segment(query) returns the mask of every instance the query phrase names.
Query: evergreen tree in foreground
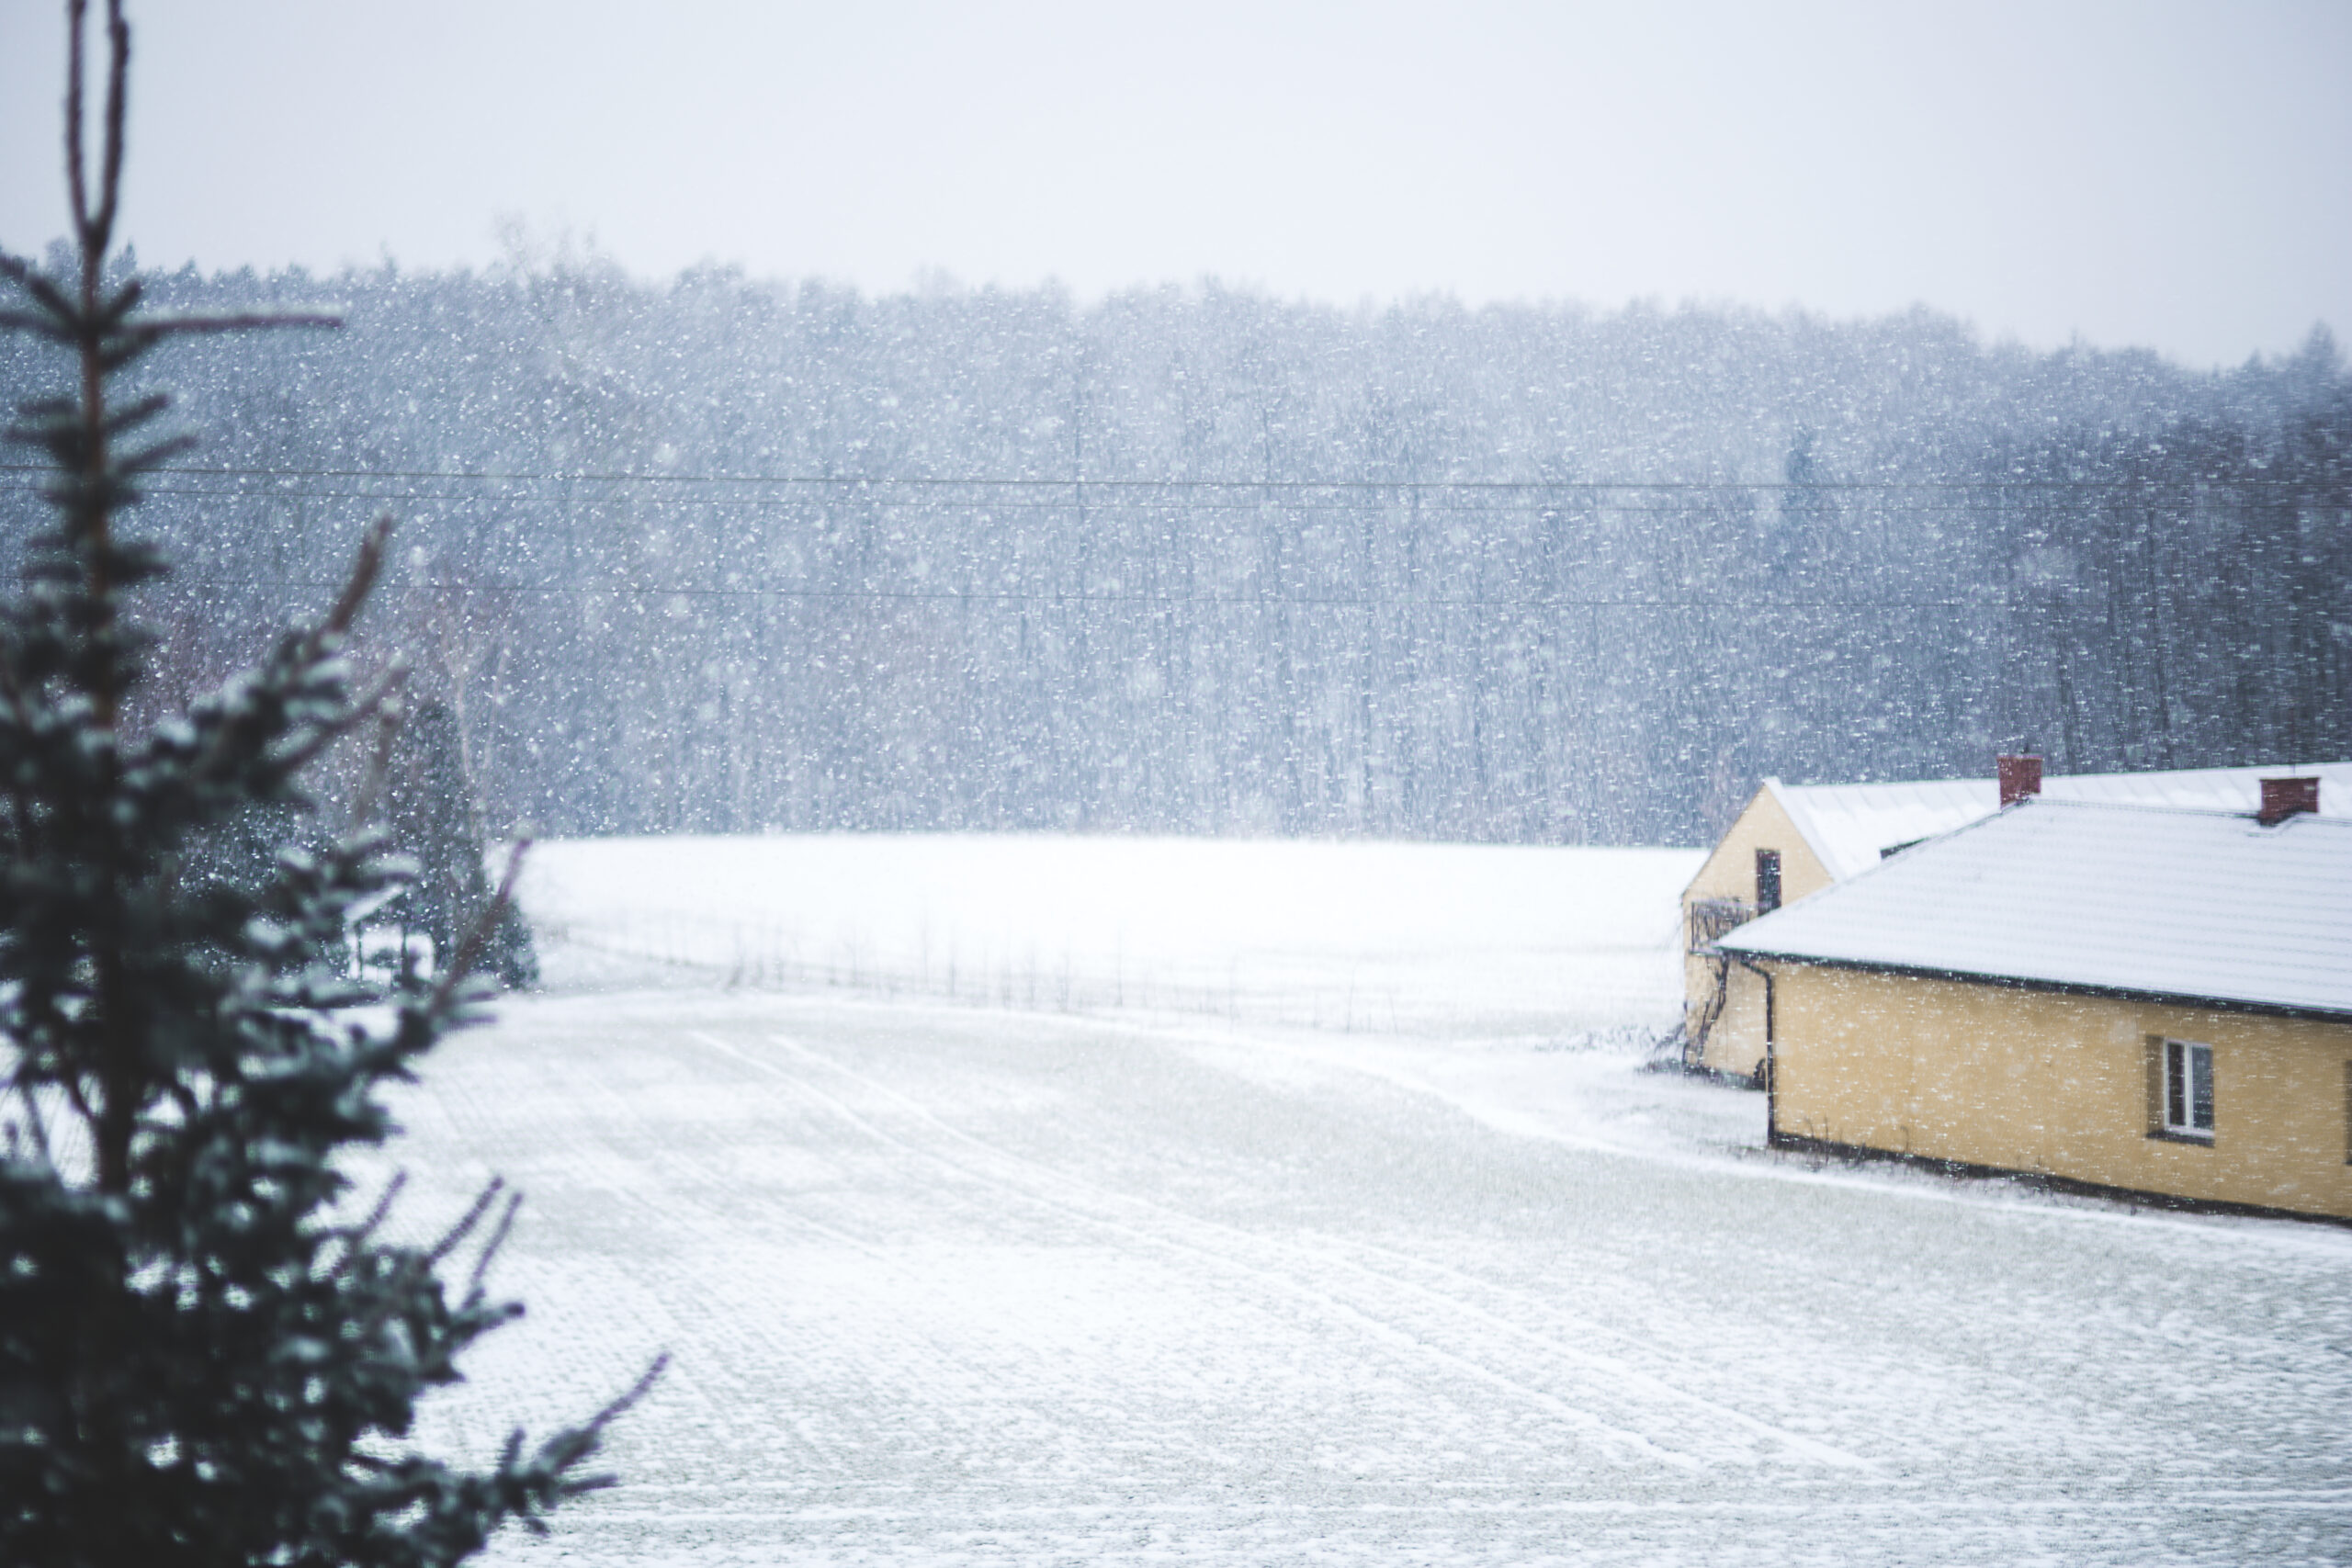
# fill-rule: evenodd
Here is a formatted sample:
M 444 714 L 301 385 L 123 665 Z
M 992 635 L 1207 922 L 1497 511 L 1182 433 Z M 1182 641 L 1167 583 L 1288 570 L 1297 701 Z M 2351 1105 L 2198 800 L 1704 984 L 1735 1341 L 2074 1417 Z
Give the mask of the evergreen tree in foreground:
M 363 987 L 323 955 L 340 953 L 350 913 L 407 874 L 373 835 L 280 852 L 265 877 L 209 875 L 199 858 L 227 830 L 305 805 L 297 780 L 309 762 L 381 705 L 385 687 L 356 694 L 339 650 L 381 562 L 385 525 L 368 534 L 348 585 L 322 621 L 282 637 L 267 659 L 184 715 L 135 734 L 123 720 L 151 651 L 130 612 L 133 592 L 165 570 L 154 551 L 118 531 L 139 480 L 184 444 L 149 434 L 168 400 L 112 396 L 120 377 L 164 338 L 297 321 L 141 315 L 140 285 L 107 277 L 121 163 L 128 36 L 118 0 L 106 5 L 108 69 L 96 170 L 83 152 L 84 0 L 71 0 L 66 146 L 77 254 L 62 276 L 0 255 L 20 298 L 0 318 L 70 355 L 74 393 L 25 406 L 17 434 L 49 455 L 57 525 L 34 543 L 24 597 L 0 614 L 0 1052 L 10 1138 L 0 1156 L 0 1562 L 33 1564 L 443 1564 L 469 1557 L 507 1519 L 533 1525 L 565 1497 L 600 1483 L 578 1472 L 630 1396 L 526 1451 L 518 1431 L 493 1469 L 470 1473 L 412 1450 L 405 1441 L 420 1395 L 458 1380 L 458 1354 L 522 1309 L 487 1297 L 482 1276 L 515 1212 L 494 1183 L 435 1247 L 388 1246 L 379 1235 L 398 1183 L 363 1217 L 345 1209 L 337 1154 L 388 1137 L 382 1086 L 404 1077 L 441 1032 L 468 1021 L 479 993 L 462 978 L 492 927 L 481 920 L 435 978 Z M 439 1277 L 469 1255 L 461 1284 Z

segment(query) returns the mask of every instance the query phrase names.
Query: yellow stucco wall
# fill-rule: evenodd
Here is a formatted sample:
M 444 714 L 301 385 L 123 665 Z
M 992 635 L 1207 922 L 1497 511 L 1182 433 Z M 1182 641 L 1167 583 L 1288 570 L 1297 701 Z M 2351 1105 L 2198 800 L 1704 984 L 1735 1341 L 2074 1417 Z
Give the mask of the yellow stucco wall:
M 2191 1198 L 2352 1218 L 2352 1023 L 2291 1020 L 1776 963 L 1775 1123 L 1781 1134 Z M 2150 1137 L 2160 1115 L 2150 1063 L 2165 1037 L 2210 1043 L 2213 1052 L 2215 1133 L 2210 1146 Z
M 1685 1038 L 1695 1039 L 1716 988 L 1719 963 L 1689 954 L 1690 908 L 1694 899 L 1736 898 L 1752 903 L 1755 896 L 1755 852 L 1771 848 L 1781 852 L 1783 904 L 1792 903 L 1830 885 L 1833 879 L 1770 789 L 1760 789 L 1724 836 L 1682 895 L 1686 982 Z M 1765 1057 L 1763 984 L 1759 976 L 1732 963 L 1725 973 L 1725 1007 L 1709 1032 L 1702 1066 L 1719 1072 L 1752 1074 Z

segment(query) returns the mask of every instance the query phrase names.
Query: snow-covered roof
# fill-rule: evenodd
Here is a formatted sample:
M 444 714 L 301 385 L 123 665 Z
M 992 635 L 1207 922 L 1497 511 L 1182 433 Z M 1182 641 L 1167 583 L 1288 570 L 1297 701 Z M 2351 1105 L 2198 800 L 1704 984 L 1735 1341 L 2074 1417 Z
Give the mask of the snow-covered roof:
M 2352 820 L 2301 814 L 2266 829 L 2247 815 L 2071 801 L 2045 795 L 1927 842 L 1724 936 L 1720 947 L 1747 954 L 2352 1016 Z
M 1823 785 L 1790 785 L 1770 778 L 1765 782 L 1834 878 L 1842 881 L 1877 863 L 1883 850 L 1941 834 L 1994 814 L 1999 805 L 1996 781 L 1989 779 Z M 2291 767 L 2283 765 L 2100 774 L 2050 775 L 2042 783 L 2043 798 L 2253 813 L 2259 807 L 2259 779 L 2282 776 L 2320 777 L 2322 816 L 2352 818 L 2352 761 Z

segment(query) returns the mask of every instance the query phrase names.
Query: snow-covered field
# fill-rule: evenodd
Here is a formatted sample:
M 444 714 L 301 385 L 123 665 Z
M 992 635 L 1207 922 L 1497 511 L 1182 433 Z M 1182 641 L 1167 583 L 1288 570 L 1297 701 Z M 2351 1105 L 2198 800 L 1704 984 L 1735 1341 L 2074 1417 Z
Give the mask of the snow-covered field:
M 837 987 L 1045 1010 L 1132 1009 L 1361 1031 L 1550 1030 L 1670 1017 L 1681 980 L 1672 956 L 1679 894 L 1701 858 L 1687 851 L 1024 836 L 828 835 L 770 839 L 672 838 L 560 842 L 535 851 L 523 893 L 537 925 L 576 955 L 662 960 L 728 985 Z
M 517 1416 L 537 1425 L 590 1409 L 665 1348 L 675 1367 L 612 1446 L 625 1486 L 567 1510 L 550 1540 L 503 1542 L 503 1563 L 2343 1562 L 2352 1550 L 2352 1234 L 2316 1225 L 2186 1217 L 1885 1170 L 1820 1168 L 1761 1153 L 1758 1097 L 1641 1069 L 1640 1035 L 1673 1010 L 1672 897 L 1695 858 L 1668 852 L 885 839 L 547 845 L 527 886 L 548 941 L 549 996 L 507 1004 L 498 1026 L 450 1042 L 402 1107 L 419 1234 L 495 1169 L 531 1198 L 499 1278 L 533 1310 L 475 1359 L 475 1381 L 433 1411 L 433 1439 L 489 1450 Z

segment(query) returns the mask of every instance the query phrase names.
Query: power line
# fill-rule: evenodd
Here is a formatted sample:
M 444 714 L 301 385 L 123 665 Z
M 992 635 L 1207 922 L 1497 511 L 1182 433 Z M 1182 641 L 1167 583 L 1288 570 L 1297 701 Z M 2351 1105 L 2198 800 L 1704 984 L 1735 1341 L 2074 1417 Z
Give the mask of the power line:
M 902 489 L 1283 491 L 1346 491 L 1381 492 L 1858 492 L 2152 490 L 2222 484 L 2235 488 L 2298 487 L 2305 482 L 2292 479 L 2133 477 L 2093 479 L 2018 479 L 1842 480 L 1815 482 L 1720 480 L 1379 479 L 1367 478 L 1287 479 L 1141 479 L 1016 476 L 702 474 L 586 471 L 391 469 L 173 465 L 154 471 L 188 477 L 427 480 L 666 486 L 729 485 L 830 490 Z M 0 462 L 0 472 L 43 473 L 55 471 L 48 464 Z
M 933 513 L 951 506 L 996 514 L 1066 513 L 1082 504 L 1089 509 L 1125 513 L 1159 512 L 1256 513 L 1272 505 L 1286 514 L 1328 513 L 1362 516 L 1374 502 L 1287 500 L 1280 502 L 1186 499 L 1103 499 L 1093 494 L 1094 481 L 1075 487 L 1063 482 L 1073 493 L 1058 501 L 1014 499 L 890 499 L 865 493 L 849 497 L 698 496 L 678 503 L 703 512 L 729 509 L 780 511 L 842 503 L 879 511 Z M 452 493 L 415 490 L 245 488 L 142 484 L 138 487 L 143 496 L 253 502 L 334 501 L 474 506 L 516 502 L 511 494 Z M 1586 514 L 1680 516 L 1696 502 L 1582 500 L 1556 504 L 1538 500 L 1467 502 L 1416 499 L 1414 509 L 1430 515 L 1519 516 L 1555 510 Z M 1909 515 L 1948 513 L 1979 515 L 1993 507 L 2016 504 L 2018 498 L 1978 500 L 1940 499 L 1903 502 L 1899 510 Z M 1660 493 L 1711 497 L 1750 487 L 1723 486 Z M 0 493 L 39 495 L 46 492 L 38 485 L 0 482 Z M 1238 491 L 1258 487 L 1219 484 L 1209 488 Z M 2044 494 L 2037 510 L 2047 510 L 2054 497 Z
M 1980 598 L 1854 598 L 1847 597 L 1707 599 L 1605 598 L 1554 595 L 1417 597 L 1350 595 L 1117 593 L 1012 590 L 1001 591 L 789 588 L 772 585 L 718 587 L 705 585 L 458 583 L 430 582 L 418 585 L 431 592 L 469 596 L 503 594 L 581 598 L 773 598 L 808 601 L 1089 604 L 1178 604 L 1261 608 L 1464 609 L 1722 609 L 1746 613 L 1772 608 L 1828 608 L 1897 611 L 1934 608 L 1998 608 L 2004 601 Z M 345 584 L 330 580 L 202 578 L 175 574 L 165 583 L 209 588 L 339 591 Z

